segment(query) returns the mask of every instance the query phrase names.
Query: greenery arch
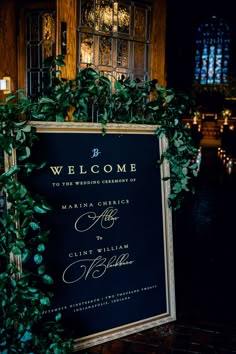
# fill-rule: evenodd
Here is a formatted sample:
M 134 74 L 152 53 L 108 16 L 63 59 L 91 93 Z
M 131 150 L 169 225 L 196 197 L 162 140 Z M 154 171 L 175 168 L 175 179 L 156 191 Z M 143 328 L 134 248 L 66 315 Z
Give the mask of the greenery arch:
M 141 123 L 158 125 L 156 132 L 157 138 L 165 134 L 168 139 L 168 149 L 162 154 L 160 164 L 165 158 L 170 165 L 171 192 L 169 196 L 169 206 L 175 209 L 180 208 L 186 194 L 194 189 L 193 179 L 197 176 L 198 166 L 194 158 L 197 152 L 192 140 L 189 129 L 181 124 L 181 117 L 187 112 L 191 114 L 191 102 L 186 95 L 159 86 L 156 80 L 150 81 L 142 84 L 137 80 L 124 79 L 116 81 L 113 89 L 110 80 L 88 67 L 79 73 L 73 81 L 60 78 L 60 71 L 50 71 L 50 83 L 42 96 L 32 100 L 24 96 L 23 91 L 19 90 L 14 94 L 9 94 L 4 102 L 0 103 L 0 138 L 2 150 L 2 167 L 13 155 L 13 150 L 17 151 L 18 160 L 10 168 L 6 168 L 0 175 L 0 189 L 4 195 L 7 207 L 0 219 L 0 299 L 1 303 L 0 316 L 1 325 L 0 332 L 0 352 L 4 354 L 13 353 L 68 353 L 73 351 L 73 339 L 66 338 L 60 322 L 61 314 L 57 314 L 54 321 L 44 323 L 41 314 L 50 304 L 50 300 L 53 295 L 48 289 L 47 285 L 52 283 L 53 279 L 48 275 L 43 262 L 43 254 L 47 243 L 48 231 L 42 230 L 38 218 L 39 214 L 45 214 L 49 209 L 45 200 L 36 198 L 27 189 L 17 178 L 19 173 L 30 174 L 33 170 L 43 168 L 27 161 L 31 152 L 31 148 L 37 138 L 34 128 L 27 123 L 31 120 L 48 121 L 72 121 L 84 122 L 90 120 L 91 107 L 97 111 L 97 121 L 101 123 L 101 132 L 105 135 L 106 123 Z M 58 56 L 55 60 L 50 58 L 51 68 L 64 66 L 63 56 Z

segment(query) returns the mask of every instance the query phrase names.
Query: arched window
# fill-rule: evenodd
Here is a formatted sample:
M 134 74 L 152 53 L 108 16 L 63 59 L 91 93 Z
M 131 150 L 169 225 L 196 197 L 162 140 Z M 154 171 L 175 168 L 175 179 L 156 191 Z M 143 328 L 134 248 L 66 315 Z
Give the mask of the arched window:
M 199 84 L 203 85 L 212 84 L 227 84 L 229 79 L 229 71 L 230 49 L 230 30 L 228 24 L 214 16 L 206 23 L 199 26 L 197 30 L 194 77 L 194 84 Z

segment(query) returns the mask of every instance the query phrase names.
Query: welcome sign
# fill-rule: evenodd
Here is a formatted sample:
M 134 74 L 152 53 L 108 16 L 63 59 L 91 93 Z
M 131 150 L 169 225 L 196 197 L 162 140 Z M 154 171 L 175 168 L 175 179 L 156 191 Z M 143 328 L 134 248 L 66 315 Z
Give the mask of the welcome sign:
M 46 165 L 42 170 L 35 172 L 27 181 L 28 188 L 45 198 L 53 210 L 42 216 L 41 224 L 43 228 L 50 230 L 49 242 L 44 256 L 47 272 L 54 280 L 54 297 L 50 308 L 45 310 L 44 317 L 54 316 L 61 311 L 64 328 L 75 338 L 75 351 L 175 320 L 174 270 L 173 265 L 172 222 L 171 211 L 167 204 L 167 200 L 170 189 L 169 182 L 163 182 L 163 177 L 170 175 L 167 163 L 159 166 L 157 162 L 167 143 L 165 139 L 158 140 L 155 134 L 157 126 L 139 125 L 121 125 L 107 124 L 106 133 L 101 134 L 101 124 L 61 123 L 47 123 L 30 123 L 37 128 L 38 139 L 32 150 L 32 161 L 40 164 L 45 161 Z

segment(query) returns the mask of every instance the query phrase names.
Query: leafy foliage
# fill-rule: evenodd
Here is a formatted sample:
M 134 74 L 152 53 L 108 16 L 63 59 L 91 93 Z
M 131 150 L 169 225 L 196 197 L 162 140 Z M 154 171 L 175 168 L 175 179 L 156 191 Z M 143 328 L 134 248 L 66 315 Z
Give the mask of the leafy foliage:
M 170 164 L 170 177 L 172 186 L 169 198 L 169 204 L 172 208 L 176 209 L 180 208 L 185 197 L 186 192 L 194 191 L 194 185 L 193 181 L 197 174 L 198 166 L 195 161 L 195 157 L 197 150 L 192 140 L 190 130 L 181 123 L 181 118 L 185 115 L 192 114 L 193 106 L 191 99 L 184 93 L 179 92 L 159 86 L 157 80 L 154 80 L 142 83 L 138 79 L 132 80 L 128 77 L 114 82 L 114 88 L 112 85 L 112 81 L 103 76 L 90 67 L 79 72 L 74 80 L 66 80 L 57 75 L 51 76 L 51 85 L 46 89 L 46 94 L 40 98 L 33 112 L 33 119 L 37 120 L 68 121 L 87 122 L 91 120 L 102 123 L 104 133 L 106 123 L 122 123 L 153 124 L 158 125 L 156 133 L 158 137 L 166 136 L 169 144 L 167 150 L 162 154 L 160 164 L 166 159 Z M 55 62 L 51 57 L 51 64 L 52 69 L 56 65 L 63 66 L 64 64 L 62 55 Z
M 34 105 L 18 91 L 18 101 L 14 95 L 8 96 L 6 104 L 0 105 L 0 135 L 2 151 L 6 156 L 6 160 L 13 159 L 13 165 L 0 175 L 0 188 L 5 196 L 7 207 L 0 219 L 0 301 L 1 305 L 0 312 L 0 352 L 5 354 L 12 353 L 66 353 L 72 351 L 72 340 L 64 338 L 60 320 L 60 314 L 56 314 L 55 321 L 45 323 L 42 317 L 42 312 L 49 306 L 52 295 L 47 285 L 54 282 L 46 272 L 43 262 L 43 254 L 46 247 L 48 232 L 42 229 L 36 215 L 47 212 L 49 208 L 44 200 L 40 198 L 36 199 L 32 196 L 24 185 L 17 179 L 16 174 L 23 172 L 29 174 L 33 169 L 42 167 L 26 162 L 30 154 L 31 146 L 37 137 L 33 128 L 27 124 L 27 117 Z M 17 150 L 18 163 L 14 163 L 14 150 Z M 33 260 L 34 266 L 29 266 L 29 259 Z
M 53 281 L 46 271 L 43 260 L 43 256 L 47 242 L 48 232 L 42 229 L 38 218 L 39 214 L 47 213 L 49 209 L 45 200 L 32 196 L 24 184 L 16 178 L 19 173 L 29 174 L 34 170 L 42 167 L 28 162 L 32 146 L 37 138 L 34 128 L 27 123 L 31 120 L 48 121 L 71 121 L 84 122 L 91 121 L 91 117 L 96 117 L 96 121 L 101 123 L 104 134 L 106 123 L 138 123 L 153 124 L 157 125 L 156 134 L 158 138 L 164 135 L 168 138 L 168 147 L 161 157 L 160 164 L 166 159 L 170 164 L 170 176 L 165 179 L 171 179 L 171 192 L 169 196 L 169 205 L 174 208 L 179 208 L 185 195 L 193 186 L 193 179 L 197 174 L 197 165 L 194 161 L 195 149 L 188 129 L 181 124 L 181 116 L 191 109 L 191 102 L 185 95 L 160 87 L 156 80 L 143 83 L 129 78 L 123 78 L 114 84 L 106 77 L 101 75 L 89 67 L 79 72 L 74 80 L 67 80 L 60 77 L 60 71 L 54 71 L 55 66 L 64 66 L 63 56 L 59 56 L 55 59 L 49 58 L 52 70 L 50 72 L 50 84 L 45 90 L 42 96 L 33 101 L 25 96 L 21 90 L 7 96 L 6 101 L 0 105 L 0 139 L 2 150 L 2 160 L 5 153 L 5 160 L 12 159 L 14 163 L 0 175 L 0 188 L 5 196 L 7 207 L 0 220 L 0 300 L 1 304 L 0 315 L 0 352 L 5 354 L 10 353 L 66 353 L 72 351 L 72 340 L 65 337 L 60 321 L 61 315 L 57 314 L 54 321 L 49 323 L 44 323 L 41 314 L 50 304 L 50 300 L 53 295 L 48 287 Z M 18 159 L 14 162 L 14 152 L 16 150 Z M 29 260 L 33 260 L 34 266 L 29 267 Z

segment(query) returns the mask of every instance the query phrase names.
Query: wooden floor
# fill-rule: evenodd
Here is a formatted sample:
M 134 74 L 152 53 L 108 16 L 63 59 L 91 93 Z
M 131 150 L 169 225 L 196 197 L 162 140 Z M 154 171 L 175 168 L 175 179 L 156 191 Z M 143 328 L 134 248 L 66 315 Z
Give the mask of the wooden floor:
M 182 324 L 178 322 L 172 325 L 165 325 L 161 328 L 156 328 L 128 337 L 95 347 L 80 353 L 107 354 L 185 354 L 183 353 L 192 354 L 229 354 L 236 353 L 236 327 L 210 323 L 211 324 Z

